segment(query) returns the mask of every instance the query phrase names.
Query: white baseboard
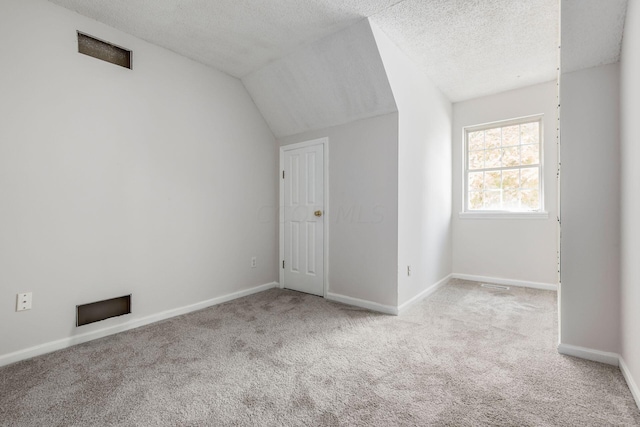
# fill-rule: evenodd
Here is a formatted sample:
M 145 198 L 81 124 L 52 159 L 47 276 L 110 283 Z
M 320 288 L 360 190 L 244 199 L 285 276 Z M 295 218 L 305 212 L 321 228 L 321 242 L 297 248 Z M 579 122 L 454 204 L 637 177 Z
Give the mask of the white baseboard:
M 399 306 L 398 309 L 399 313 L 401 313 L 408 308 L 418 302 L 422 300 L 433 293 L 439 288 L 443 286 L 453 275 L 449 274 L 434 284 L 430 286 L 409 300 Z
M 454 278 L 479 282 L 485 282 L 503 285 L 529 288 L 547 290 L 557 291 L 558 287 L 557 284 L 554 284 L 508 279 L 464 274 L 454 273 L 450 276 Z
M 380 312 L 385 314 L 398 315 L 398 308 L 396 307 L 381 304 L 370 301 L 346 296 L 328 292 L 325 299 L 344 304 L 358 307 L 368 309 L 373 311 Z
M 3 366 L 30 358 L 66 348 L 75 345 L 136 328 L 184 314 L 199 310 L 226 302 L 273 288 L 279 285 L 275 282 L 266 284 L 236 292 L 208 300 L 151 315 L 120 324 L 98 330 L 61 339 L 3 355 L 0 355 L 0 366 Z
M 619 366 L 622 373 L 633 396 L 637 406 L 640 410 L 640 389 L 637 384 L 634 380 L 622 356 L 619 356 Z
M 558 353 L 565 355 L 572 356 L 584 359 L 603 363 L 615 366 L 619 366 L 619 362 L 620 356 L 616 353 L 606 352 L 583 347 L 560 343 L 558 346 Z
M 575 346 L 562 343 L 558 345 L 558 353 L 565 355 L 572 356 L 584 359 L 603 363 L 615 366 L 618 366 L 629 388 L 637 406 L 640 410 L 640 390 L 622 356 L 616 353 L 606 352 L 583 347 Z

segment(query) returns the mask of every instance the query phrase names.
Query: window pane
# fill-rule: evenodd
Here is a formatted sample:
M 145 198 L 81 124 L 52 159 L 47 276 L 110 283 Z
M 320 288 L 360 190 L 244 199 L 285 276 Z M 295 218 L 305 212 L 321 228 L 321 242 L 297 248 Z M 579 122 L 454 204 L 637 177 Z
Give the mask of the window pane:
M 501 128 L 495 128 L 493 129 L 489 129 L 485 131 L 485 143 L 487 149 L 496 148 L 500 147 L 501 143 Z
M 491 210 L 501 210 L 501 190 L 496 190 L 492 191 L 484 191 L 484 209 Z
M 483 200 L 483 192 L 470 192 L 469 195 L 469 209 L 482 209 L 484 204 Z
M 536 188 L 535 190 L 521 190 L 521 205 L 523 209 L 528 210 L 539 210 L 540 204 L 539 192 Z
M 469 168 L 470 170 L 477 169 L 482 169 L 484 166 L 484 162 L 485 152 L 483 151 L 477 151 L 475 152 L 470 152 L 469 155 Z
M 520 204 L 519 199 L 519 191 L 516 189 L 508 189 L 503 191 L 503 205 L 502 209 L 509 210 L 517 210 Z
M 520 186 L 519 174 L 519 170 L 515 169 L 516 170 L 504 170 L 502 173 L 502 189 L 518 189 Z
M 468 150 L 471 151 L 476 150 L 480 150 L 484 149 L 484 131 L 477 131 L 475 132 L 470 132 L 468 135 Z
M 468 175 L 468 190 L 471 191 L 479 191 L 483 190 L 484 183 L 483 180 L 484 173 L 482 172 L 470 172 Z
M 500 189 L 501 185 L 501 172 L 499 171 L 494 171 L 492 172 L 486 172 L 485 174 L 485 178 L 484 182 L 485 186 L 485 189 Z
M 539 145 L 524 145 L 521 147 L 522 159 L 522 165 L 535 164 L 539 164 Z
M 520 166 L 520 147 L 516 146 L 514 147 L 506 148 L 502 149 L 502 167 L 511 166 Z
M 539 189 L 539 168 L 525 168 L 521 170 L 521 188 L 526 189 Z
M 485 168 L 494 168 L 501 167 L 501 149 L 496 149 L 488 150 L 486 151 L 485 164 Z
M 520 133 L 519 125 L 515 125 L 513 126 L 509 126 L 502 128 L 502 147 L 506 146 L 519 145 Z
M 529 123 L 520 125 L 521 135 L 521 144 L 539 144 L 539 122 L 535 122 L 533 123 Z

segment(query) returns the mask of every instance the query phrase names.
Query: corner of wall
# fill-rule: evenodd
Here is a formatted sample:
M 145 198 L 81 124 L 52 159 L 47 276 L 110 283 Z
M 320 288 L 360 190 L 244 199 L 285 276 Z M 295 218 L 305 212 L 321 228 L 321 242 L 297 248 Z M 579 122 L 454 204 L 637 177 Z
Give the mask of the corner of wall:
M 452 166 L 451 155 L 452 103 L 419 67 L 403 53 L 381 29 L 371 22 L 371 28 L 398 108 L 399 120 L 398 155 L 398 302 L 401 307 L 439 283 L 452 272 L 451 222 Z
M 621 256 L 620 326 L 621 334 L 621 368 L 640 408 L 640 319 L 640 266 L 637 261 L 640 256 L 640 225 L 637 220 L 640 215 L 640 191 L 637 185 L 640 180 L 640 173 L 636 164 L 640 154 L 637 135 L 637 118 L 640 113 L 640 42 L 640 2 L 631 0 L 628 4 L 622 46 L 620 67 L 621 151 L 622 164 L 621 171 Z

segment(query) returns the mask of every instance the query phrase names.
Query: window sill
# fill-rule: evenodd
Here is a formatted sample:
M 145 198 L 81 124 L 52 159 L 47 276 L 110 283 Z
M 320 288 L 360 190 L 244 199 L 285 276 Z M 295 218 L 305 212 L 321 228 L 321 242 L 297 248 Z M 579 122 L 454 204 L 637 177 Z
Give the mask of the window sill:
M 549 217 L 549 213 L 545 211 L 540 212 L 460 212 L 459 217 L 460 219 L 503 220 L 512 219 L 523 220 L 547 220 Z

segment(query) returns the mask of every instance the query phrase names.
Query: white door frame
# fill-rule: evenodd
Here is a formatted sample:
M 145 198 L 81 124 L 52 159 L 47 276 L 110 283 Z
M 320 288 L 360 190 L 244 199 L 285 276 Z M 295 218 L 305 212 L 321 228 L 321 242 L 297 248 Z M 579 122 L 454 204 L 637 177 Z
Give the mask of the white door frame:
M 280 147 L 279 173 L 279 259 L 278 267 L 279 271 L 279 284 L 280 288 L 284 288 L 284 269 L 282 268 L 284 257 L 284 244 L 285 240 L 284 235 L 284 180 L 282 176 L 284 169 L 284 155 L 286 151 L 318 145 L 323 145 L 324 191 L 324 203 L 323 245 L 324 268 L 323 275 L 323 297 L 326 298 L 329 288 L 328 274 L 329 268 L 329 210 L 329 141 L 328 137 L 321 138 L 283 146 Z

